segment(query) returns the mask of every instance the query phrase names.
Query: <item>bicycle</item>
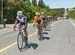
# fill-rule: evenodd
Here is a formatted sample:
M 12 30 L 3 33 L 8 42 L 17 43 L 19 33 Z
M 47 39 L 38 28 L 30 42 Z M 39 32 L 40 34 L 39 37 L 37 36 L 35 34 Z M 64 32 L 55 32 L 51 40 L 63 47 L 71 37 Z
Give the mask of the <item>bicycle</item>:
M 42 39 L 42 35 L 43 37 L 41 30 L 41 25 L 43 24 L 37 24 L 38 34 L 38 38 L 41 42 Z
M 17 39 L 17 45 L 19 50 L 22 51 L 22 49 L 26 49 L 28 45 L 28 43 L 26 39 L 26 36 L 24 32 L 24 26 L 22 26 L 19 31 Z

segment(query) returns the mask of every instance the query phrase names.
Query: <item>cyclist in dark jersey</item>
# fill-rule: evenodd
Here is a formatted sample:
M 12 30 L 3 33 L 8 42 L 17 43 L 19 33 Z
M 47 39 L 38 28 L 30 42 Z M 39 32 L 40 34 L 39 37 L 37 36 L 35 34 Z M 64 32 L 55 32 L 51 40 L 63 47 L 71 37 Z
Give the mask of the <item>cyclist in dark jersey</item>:
M 43 27 L 45 27 L 46 29 L 48 19 L 47 15 L 43 12 L 41 14 L 43 18 Z

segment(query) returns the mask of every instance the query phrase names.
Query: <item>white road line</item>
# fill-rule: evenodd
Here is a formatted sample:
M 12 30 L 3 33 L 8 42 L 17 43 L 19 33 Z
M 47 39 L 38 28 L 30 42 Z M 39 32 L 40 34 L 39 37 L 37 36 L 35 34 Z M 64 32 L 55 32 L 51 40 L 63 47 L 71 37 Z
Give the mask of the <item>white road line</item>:
M 75 24 L 70 20 L 69 21 L 75 28 Z
M 0 49 L 0 53 L 1 53 L 14 46 L 18 43 L 16 42 L 12 43 L 14 44 L 9 45 L 2 49 Z M 37 33 L 35 32 L 31 34 L 27 37 L 31 37 L 35 35 Z

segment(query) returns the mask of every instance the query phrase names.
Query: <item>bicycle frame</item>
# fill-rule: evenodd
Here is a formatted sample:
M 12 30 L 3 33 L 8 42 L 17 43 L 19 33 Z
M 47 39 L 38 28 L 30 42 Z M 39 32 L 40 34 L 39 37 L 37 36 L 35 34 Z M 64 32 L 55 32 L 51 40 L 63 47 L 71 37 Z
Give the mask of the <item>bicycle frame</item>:
M 24 25 L 20 28 L 19 33 L 23 33 L 24 37 L 25 35 L 25 34 L 24 30 L 25 26 Z

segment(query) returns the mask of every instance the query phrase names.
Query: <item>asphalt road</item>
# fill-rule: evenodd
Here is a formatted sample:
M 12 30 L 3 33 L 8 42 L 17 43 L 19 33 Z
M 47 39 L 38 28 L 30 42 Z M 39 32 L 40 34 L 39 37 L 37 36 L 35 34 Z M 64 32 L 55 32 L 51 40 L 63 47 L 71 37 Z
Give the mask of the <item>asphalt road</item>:
M 0 35 L 0 55 L 75 55 L 75 27 L 72 23 L 72 22 L 69 21 L 71 20 L 59 20 L 59 21 L 52 23 L 52 27 L 50 24 L 46 31 L 43 32 L 44 38 L 44 40 L 40 41 L 38 40 L 37 35 L 35 32 L 37 30 L 31 26 L 33 25 L 29 25 L 28 29 L 29 37 L 29 42 L 31 46 L 30 45 L 30 49 L 29 47 L 25 52 L 25 50 L 22 52 L 19 51 L 16 44 L 17 33 L 19 32 L 15 32 L 13 31 L 9 33 Z

